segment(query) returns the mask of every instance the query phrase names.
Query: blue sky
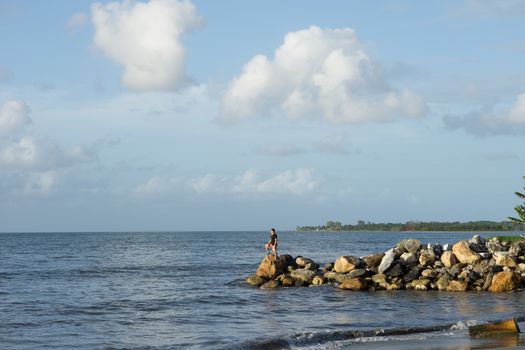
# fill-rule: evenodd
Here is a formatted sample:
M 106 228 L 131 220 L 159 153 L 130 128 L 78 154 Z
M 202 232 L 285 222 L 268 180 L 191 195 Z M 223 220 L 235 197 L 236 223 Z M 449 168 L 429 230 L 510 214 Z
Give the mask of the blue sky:
M 224 230 L 293 229 L 297 225 L 316 225 L 332 219 L 352 224 L 358 220 L 402 222 L 413 220 L 505 220 L 519 200 L 512 194 L 524 186 L 523 137 L 525 133 L 525 4 L 520 1 L 328 1 L 187 1 L 165 0 L 107 2 L 77 1 L 2 1 L 0 8 L 0 231 Z

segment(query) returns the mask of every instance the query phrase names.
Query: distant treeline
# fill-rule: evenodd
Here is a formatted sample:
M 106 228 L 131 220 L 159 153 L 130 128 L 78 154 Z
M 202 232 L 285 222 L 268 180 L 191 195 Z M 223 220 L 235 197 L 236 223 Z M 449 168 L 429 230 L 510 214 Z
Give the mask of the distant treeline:
M 395 223 L 373 223 L 360 220 L 356 225 L 348 224 L 344 225 L 337 221 L 328 221 L 325 225 L 315 226 L 298 226 L 296 231 L 519 231 L 524 229 L 523 225 L 508 221 L 497 222 L 489 221 L 449 222 L 417 222 Z

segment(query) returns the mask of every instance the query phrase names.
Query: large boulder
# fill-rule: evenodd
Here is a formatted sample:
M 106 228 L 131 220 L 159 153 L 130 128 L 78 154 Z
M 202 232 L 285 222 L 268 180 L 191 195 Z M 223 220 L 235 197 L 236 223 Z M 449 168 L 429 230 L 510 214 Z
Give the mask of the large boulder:
M 389 269 L 392 264 L 393 264 L 395 257 L 394 249 L 389 249 L 384 255 L 378 268 L 378 273 L 382 273 Z
M 267 279 L 273 279 L 279 275 L 285 272 L 287 268 L 287 264 L 286 259 L 282 256 L 276 259 L 274 255 L 267 255 L 262 261 L 259 266 L 256 272 L 256 275 Z
M 359 267 L 362 266 L 362 261 L 361 259 L 354 256 L 340 256 L 335 262 L 334 266 L 334 270 L 339 273 L 346 273 Z
M 313 279 L 316 275 L 313 271 L 306 269 L 297 269 L 291 272 L 291 277 L 295 279 L 295 280 L 299 280 L 309 284 L 311 283 Z
M 453 266 L 458 263 L 458 261 L 455 255 L 450 251 L 444 251 L 441 256 L 440 260 L 447 269 L 449 269 Z
M 505 251 L 501 252 L 495 252 L 493 255 L 494 260 L 497 265 L 505 267 L 514 268 L 517 266 L 516 260 L 514 256 L 513 256 L 508 252 Z
M 386 273 L 386 275 L 393 277 L 397 277 L 401 276 L 405 273 L 405 269 L 401 263 L 396 263 L 384 273 Z
M 492 279 L 492 282 L 489 288 L 489 292 L 508 292 L 513 291 L 519 288 L 521 281 L 521 276 L 517 273 L 510 271 L 504 271 L 502 272 L 496 273 Z
M 404 249 L 407 252 L 415 254 L 420 250 L 421 244 L 419 240 L 413 239 L 406 239 L 408 240 L 403 240 L 398 243 L 396 247 Z
M 362 258 L 365 263 L 369 268 L 378 267 L 380 264 L 383 258 L 384 254 L 380 253 L 381 254 L 377 254 L 366 256 Z
M 471 264 L 475 264 L 481 260 L 481 256 L 475 252 L 470 249 L 470 245 L 467 241 L 463 240 L 464 241 L 460 241 L 453 246 L 452 250 L 457 259 L 462 263 Z
M 359 291 L 368 289 L 368 282 L 365 278 L 359 277 L 358 277 L 346 281 L 340 284 L 339 287 L 340 289 L 349 290 Z

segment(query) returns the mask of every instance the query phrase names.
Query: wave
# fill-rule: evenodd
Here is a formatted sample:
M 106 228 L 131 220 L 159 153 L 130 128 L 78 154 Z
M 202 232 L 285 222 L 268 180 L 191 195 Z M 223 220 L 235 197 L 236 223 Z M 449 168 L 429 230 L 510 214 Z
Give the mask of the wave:
M 257 339 L 232 345 L 222 348 L 222 350 L 232 350 L 251 349 L 258 350 L 303 349 L 313 348 L 318 349 L 325 349 L 340 348 L 331 346 L 338 342 L 349 341 L 360 342 L 383 342 L 393 340 L 420 339 L 450 335 L 450 332 L 460 332 L 468 329 L 469 327 L 488 322 L 497 322 L 500 320 L 489 321 L 465 320 L 452 324 L 422 327 L 403 327 L 387 329 L 353 330 L 343 330 L 319 332 L 308 332 L 298 333 L 285 338 L 261 339 Z M 525 315 L 521 315 L 514 318 L 519 322 L 525 322 Z

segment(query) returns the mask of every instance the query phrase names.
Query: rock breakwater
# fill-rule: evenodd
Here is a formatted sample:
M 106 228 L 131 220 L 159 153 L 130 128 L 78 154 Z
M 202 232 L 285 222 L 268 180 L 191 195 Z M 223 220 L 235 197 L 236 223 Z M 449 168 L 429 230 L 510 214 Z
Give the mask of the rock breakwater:
M 514 243 L 501 241 L 496 238 L 488 240 L 476 235 L 469 240 L 460 241 L 452 245 L 430 244 L 422 245 L 420 241 L 413 239 L 403 240 L 386 252 L 362 257 L 351 256 L 339 256 L 335 261 L 321 265 L 311 259 L 301 256 L 280 255 L 277 259 L 272 255 L 267 255 L 260 264 L 255 274 L 245 279 L 248 284 L 262 288 L 297 287 L 328 284 L 341 289 L 359 291 L 394 290 L 416 290 L 421 291 L 434 290 L 454 292 L 476 291 L 507 292 L 519 290 L 525 287 L 525 239 Z

